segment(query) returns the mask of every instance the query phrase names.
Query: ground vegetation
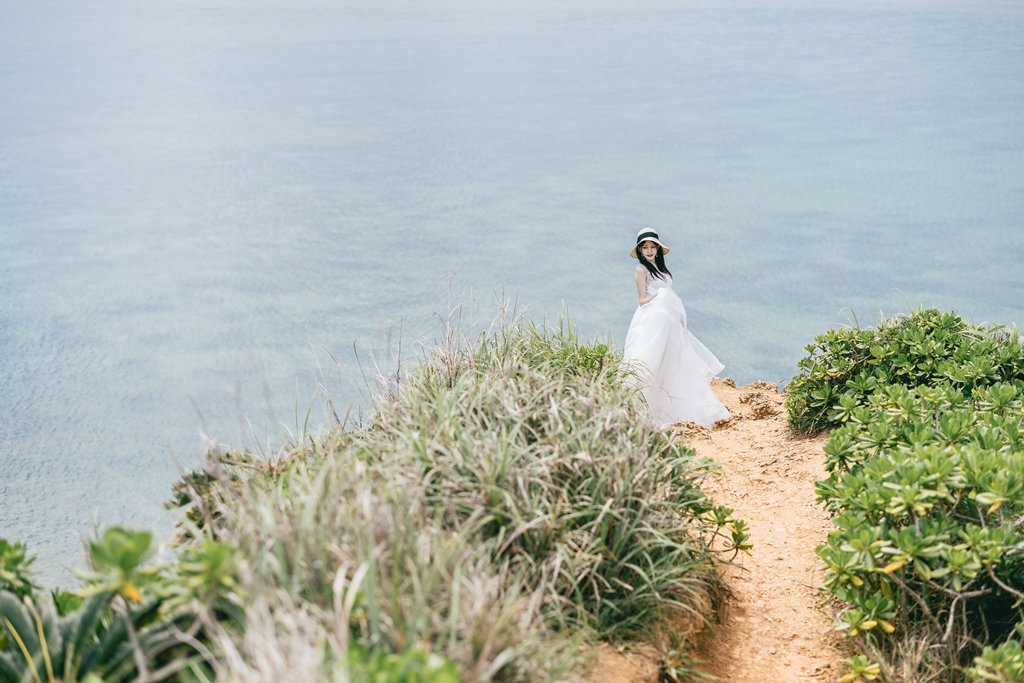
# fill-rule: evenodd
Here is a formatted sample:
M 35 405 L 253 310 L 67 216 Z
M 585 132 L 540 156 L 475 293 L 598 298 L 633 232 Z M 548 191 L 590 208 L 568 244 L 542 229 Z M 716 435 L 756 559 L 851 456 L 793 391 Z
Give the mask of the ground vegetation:
M 597 642 L 627 643 L 639 640 L 663 644 L 663 676 L 680 681 L 695 671 L 689 656 L 694 635 L 708 626 L 722 593 L 720 566 L 750 547 L 744 523 L 709 498 L 700 485 L 716 466 L 683 445 L 680 435 L 651 424 L 628 370 L 607 344 L 582 342 L 569 325 L 550 332 L 517 318 L 469 340 L 449 334 L 408 373 L 387 382 L 366 425 L 343 424 L 317 439 L 302 436 L 270 458 L 233 450 L 212 450 L 204 469 L 186 474 L 175 486 L 170 506 L 182 511 L 180 542 L 174 562 L 154 562 L 149 532 L 109 527 L 88 544 L 90 564 L 75 592 L 44 592 L 31 581 L 30 561 L 20 544 L 0 544 L 0 682 L 87 681 L 264 681 L 299 680 L 445 683 L 577 680 L 592 665 Z
M 1024 681 L 1024 608 L 1024 349 L 1015 329 L 973 325 L 954 314 L 929 309 L 881 321 L 876 328 L 847 328 L 829 331 L 811 344 L 790 387 L 787 403 L 790 426 L 807 433 L 831 429 L 824 450 L 826 477 L 816 483 L 818 500 L 832 516 L 836 528 L 816 551 L 825 564 L 824 589 L 838 604 L 838 628 L 847 634 L 856 650 L 844 680 L 931 681 Z

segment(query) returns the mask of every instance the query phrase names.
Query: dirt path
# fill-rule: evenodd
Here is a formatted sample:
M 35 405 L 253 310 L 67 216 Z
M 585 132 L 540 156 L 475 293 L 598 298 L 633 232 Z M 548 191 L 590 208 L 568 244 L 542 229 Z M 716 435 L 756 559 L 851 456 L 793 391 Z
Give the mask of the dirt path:
M 707 671 L 723 683 L 835 683 L 840 676 L 839 662 L 843 659 L 830 615 L 819 606 L 820 562 L 813 550 L 831 530 L 830 518 L 815 504 L 814 481 L 824 477 L 822 447 L 826 437 L 804 438 L 793 435 L 787 427 L 783 398 L 772 383 L 759 382 L 738 388 L 729 380 L 714 380 L 712 387 L 734 417 L 709 431 L 695 426 L 687 432 L 686 443 L 701 455 L 711 457 L 722 465 L 722 474 L 704 484 L 717 503 L 733 508 L 736 516 L 748 522 L 754 547 L 751 556 L 742 555 L 736 561 L 743 566 L 726 572 L 726 581 L 732 593 L 722 620 L 700 654 Z M 654 648 L 637 648 L 623 654 L 605 643 L 600 648 L 597 666 L 584 683 L 657 683 L 660 657 Z
M 736 389 L 729 380 L 714 382 L 713 389 L 734 416 L 729 422 L 719 424 L 714 431 L 690 430 L 686 444 L 721 463 L 724 473 L 706 485 L 717 503 L 729 506 L 749 524 L 754 548 L 751 556 L 741 556 L 742 569 L 729 570 L 726 579 L 734 596 L 729 602 L 723 622 L 707 646 L 708 671 L 725 683 L 800 682 L 832 682 L 838 680 L 840 655 L 830 617 L 818 607 L 820 576 L 814 548 L 825 538 L 831 526 L 827 515 L 815 504 L 813 481 L 824 477 L 821 450 L 825 437 L 803 438 L 792 435 L 787 427 L 783 402 L 774 385 L 760 382 Z

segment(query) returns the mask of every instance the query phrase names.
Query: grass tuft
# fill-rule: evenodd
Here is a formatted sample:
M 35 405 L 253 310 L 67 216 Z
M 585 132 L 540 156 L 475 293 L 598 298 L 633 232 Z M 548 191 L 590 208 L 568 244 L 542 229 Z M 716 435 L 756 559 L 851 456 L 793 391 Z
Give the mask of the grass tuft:
M 550 332 L 517 319 L 469 341 L 451 334 L 376 404 L 370 424 L 299 445 L 285 459 L 251 472 L 252 457 L 239 453 L 217 456 L 205 475 L 190 475 L 175 493 L 196 503 L 187 519 L 191 536 L 206 534 L 232 546 L 247 560 L 241 580 L 248 596 L 245 633 L 220 630 L 226 680 L 268 680 L 293 665 L 335 681 L 339 667 L 353 676 L 387 657 L 400 657 L 400 665 L 431 667 L 430 655 L 452 664 L 464 681 L 554 681 L 575 679 L 586 666 L 596 639 L 619 641 L 668 633 L 680 619 L 705 626 L 722 590 L 713 543 L 730 550 L 736 521 L 702 492 L 700 483 L 715 467 L 650 422 L 642 398 L 626 380 L 626 369 L 608 345 L 583 343 L 570 326 Z

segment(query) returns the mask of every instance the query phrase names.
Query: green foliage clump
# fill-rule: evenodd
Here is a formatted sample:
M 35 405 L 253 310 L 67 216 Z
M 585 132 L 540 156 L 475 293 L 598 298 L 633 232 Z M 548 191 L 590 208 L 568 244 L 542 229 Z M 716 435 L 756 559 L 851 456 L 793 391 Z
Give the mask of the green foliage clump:
M 996 647 L 986 646 L 981 655 L 975 658 L 973 666 L 966 671 L 972 681 L 983 681 L 1001 683 L 1019 683 L 1024 682 L 1024 649 L 1018 640 L 1010 640 Z M 1018 628 L 1018 636 L 1024 639 L 1024 629 Z
M 59 591 L 49 594 L 17 594 L 0 589 L 0 683 L 22 683 L 26 681 L 55 681 L 97 683 L 115 683 L 139 680 L 160 681 L 171 679 L 197 661 L 196 651 L 178 636 L 189 630 L 194 637 L 198 632 L 197 614 L 186 610 L 164 615 L 161 610 L 163 599 L 155 588 L 159 581 L 159 569 L 142 564 L 150 549 L 151 534 L 112 527 L 102 537 L 89 543 L 89 557 L 94 570 L 82 574 L 83 588 L 75 594 Z M 139 586 L 147 586 L 145 596 Z
M 20 597 L 26 595 L 31 594 L 36 587 L 31 578 L 31 566 L 36 558 L 29 556 L 27 558 L 24 543 L 12 543 L 0 537 L 0 590 L 9 591 Z
M 389 683 L 461 683 L 461 678 L 453 662 L 419 648 L 413 648 L 401 654 L 392 653 L 379 649 L 371 651 L 354 642 L 350 647 L 348 657 L 350 667 L 355 670 L 354 683 L 375 683 L 382 681 Z
M 842 424 L 841 413 L 836 408 L 873 392 L 876 387 L 888 385 L 950 387 L 969 397 L 974 389 L 998 382 L 1010 382 L 1020 386 L 1024 378 L 1024 350 L 1015 332 L 1008 334 L 1003 327 L 972 326 L 956 314 L 928 309 L 884 320 L 874 330 L 856 327 L 832 330 L 815 338 L 814 343 L 806 347 L 807 355 L 798 364 L 800 372 L 789 385 L 787 403 L 790 426 L 797 431 L 811 433 Z
M 827 478 L 816 483 L 817 493 L 837 528 L 816 551 L 826 564 L 824 589 L 844 603 L 837 626 L 882 664 L 882 673 L 903 670 L 941 672 L 942 680 L 985 680 L 986 664 L 967 669 L 973 657 L 1011 656 L 1017 625 L 1024 623 L 1024 428 L 1024 384 L 1021 380 L 1021 349 L 1017 336 L 969 326 L 952 314 L 921 310 L 911 316 L 883 322 L 877 330 L 851 330 L 826 334 L 810 347 L 789 399 L 791 425 L 808 429 L 833 426 L 824 450 Z M 905 647 L 912 640 L 926 643 L 926 647 Z

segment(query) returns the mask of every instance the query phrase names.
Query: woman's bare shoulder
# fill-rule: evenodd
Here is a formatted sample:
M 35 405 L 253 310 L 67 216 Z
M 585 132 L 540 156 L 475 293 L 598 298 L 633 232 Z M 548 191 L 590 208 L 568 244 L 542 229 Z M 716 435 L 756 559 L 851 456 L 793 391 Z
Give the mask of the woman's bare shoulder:
M 635 272 L 638 274 L 642 273 L 646 275 L 648 273 L 647 269 L 641 264 L 639 262 L 636 266 Z

